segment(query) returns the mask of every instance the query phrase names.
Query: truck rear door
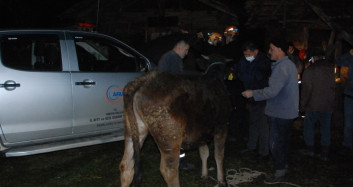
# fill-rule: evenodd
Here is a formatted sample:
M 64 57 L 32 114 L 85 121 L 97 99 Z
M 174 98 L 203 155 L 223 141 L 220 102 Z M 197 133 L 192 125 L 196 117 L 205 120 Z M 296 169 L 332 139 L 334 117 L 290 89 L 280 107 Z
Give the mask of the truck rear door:
M 124 128 L 123 119 L 123 89 L 125 85 L 143 73 L 147 69 L 148 60 L 133 49 L 118 41 L 109 38 L 92 35 L 80 35 L 73 32 L 71 36 L 73 42 L 71 47 L 75 49 L 77 57 L 72 61 L 77 63 L 71 64 L 72 74 L 74 118 L 73 123 L 73 133 L 101 133 L 114 131 L 118 131 L 122 137 Z
M 69 135 L 72 133 L 72 93 L 70 72 L 63 70 L 66 68 L 63 62 L 66 56 L 65 49 L 64 35 L 60 32 L 40 33 L 18 32 L 20 33 L 1 33 L 1 46 L 0 81 L 0 124 L 3 136 L 2 137 L 4 144 L 8 144 L 22 142 L 27 142 L 35 140 L 41 140 Z

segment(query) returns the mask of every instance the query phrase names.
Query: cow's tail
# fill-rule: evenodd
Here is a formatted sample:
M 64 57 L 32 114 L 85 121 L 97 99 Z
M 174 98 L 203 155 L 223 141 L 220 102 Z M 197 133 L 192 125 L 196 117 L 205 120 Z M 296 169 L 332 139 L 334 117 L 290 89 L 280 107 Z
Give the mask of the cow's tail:
M 130 82 L 129 84 L 125 86 L 124 91 L 124 116 L 126 131 L 128 131 L 131 137 L 133 145 L 133 150 L 134 168 L 134 183 L 136 187 L 140 186 L 141 182 L 140 159 L 140 151 L 139 134 L 138 127 L 135 114 L 134 113 L 133 104 L 133 99 L 134 95 L 138 89 L 138 87 L 135 82 Z
M 134 154 L 133 158 L 135 163 L 134 166 L 134 183 L 136 187 L 140 186 L 142 177 L 141 174 L 141 167 L 140 150 L 141 148 L 139 139 L 140 135 L 138 126 L 133 106 L 134 104 L 134 97 L 135 93 L 139 90 L 142 85 L 146 83 L 150 76 L 155 76 L 156 72 L 154 73 L 150 73 L 141 77 L 138 78 L 134 81 L 127 84 L 124 89 L 124 111 L 125 115 L 124 117 L 125 121 L 125 125 L 129 124 L 129 130 L 131 138 L 132 138 Z

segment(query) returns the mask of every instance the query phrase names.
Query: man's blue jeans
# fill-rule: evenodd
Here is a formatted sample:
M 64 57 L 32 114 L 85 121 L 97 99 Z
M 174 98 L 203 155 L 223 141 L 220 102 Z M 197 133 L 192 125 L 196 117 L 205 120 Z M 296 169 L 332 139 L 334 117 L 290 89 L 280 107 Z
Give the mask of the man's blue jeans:
M 353 97 L 347 96 L 345 96 L 344 103 L 344 115 L 345 119 L 344 122 L 344 135 L 343 146 L 352 149 L 352 144 L 353 126 Z
M 331 129 L 330 131 L 331 123 L 332 111 L 306 111 L 305 113 L 304 128 L 304 139 L 307 146 L 314 146 L 314 138 L 315 134 L 314 127 L 315 129 L 315 124 L 318 120 L 320 123 L 321 145 L 322 146 L 327 147 L 330 145 L 331 137 Z
M 288 164 L 289 157 L 290 141 L 291 131 L 293 124 L 294 119 L 286 119 L 271 117 L 269 115 L 270 131 L 270 139 L 269 144 L 270 148 L 274 161 L 274 169 L 277 170 L 284 170 Z

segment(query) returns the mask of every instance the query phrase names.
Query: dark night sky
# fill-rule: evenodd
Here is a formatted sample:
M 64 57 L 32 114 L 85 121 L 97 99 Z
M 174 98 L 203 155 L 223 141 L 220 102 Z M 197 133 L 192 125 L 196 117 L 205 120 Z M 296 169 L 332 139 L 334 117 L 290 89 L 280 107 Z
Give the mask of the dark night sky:
M 0 8 L 1 6 L 0 15 L 0 29 L 13 28 L 48 28 L 52 27 L 57 24 L 61 21 L 58 17 L 59 14 L 64 11 L 69 7 L 78 2 L 80 0 L 63 0 L 59 1 L 45 0 L 0 0 Z
M 0 29 L 15 28 L 50 28 L 72 23 L 67 22 L 71 20 L 66 20 L 66 23 L 58 17 L 64 11 L 81 1 L 86 1 L 84 0 L 62 0 L 58 1 L 50 0 L 0 0 Z M 144 0 L 138 1 L 130 0 L 121 0 L 122 5 L 130 4 L 129 7 L 131 8 L 144 10 L 147 7 L 140 6 L 138 5 L 146 4 L 157 9 L 158 9 L 160 0 Z M 209 7 L 197 1 L 193 1 L 191 2 L 187 1 L 171 0 L 165 0 L 165 4 L 177 6 L 181 4 L 186 7 L 198 7 L 202 6 L 208 8 Z M 230 0 L 219 0 L 222 2 L 226 2 L 227 5 L 239 4 L 239 2 L 244 0 L 238 0 L 234 1 Z M 100 0 L 101 5 L 103 3 L 111 0 Z M 98 4 L 94 3 L 91 6 L 95 6 Z M 95 0 L 89 0 L 93 3 Z M 99 0 L 95 1 L 98 2 Z

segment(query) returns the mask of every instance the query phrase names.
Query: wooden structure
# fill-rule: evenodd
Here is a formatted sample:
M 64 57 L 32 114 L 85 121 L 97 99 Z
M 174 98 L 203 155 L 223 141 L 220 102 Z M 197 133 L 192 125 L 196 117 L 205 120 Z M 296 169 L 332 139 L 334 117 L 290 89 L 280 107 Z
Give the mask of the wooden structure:
M 163 35 L 167 35 L 173 32 L 177 32 L 181 28 L 186 29 L 192 32 L 197 32 L 201 31 L 208 32 L 223 32 L 223 30 L 229 23 L 238 24 L 236 14 L 229 10 L 225 11 L 220 11 L 223 5 L 217 5 L 217 9 L 210 7 L 213 2 L 207 2 L 210 0 L 204 0 L 207 4 L 196 1 L 192 3 L 185 0 L 183 5 L 180 1 L 173 0 L 169 1 L 163 0 L 156 2 L 143 1 L 111 0 L 86 0 L 78 3 L 69 8 L 59 16 L 66 24 L 70 19 L 71 25 L 64 25 L 65 27 L 73 25 L 79 22 L 85 22 L 96 25 L 96 31 L 129 40 L 129 37 L 139 37 L 144 36 L 143 41 L 148 41 Z
M 285 30 L 289 40 L 297 41 L 297 42 L 302 44 L 297 44 L 297 48 L 308 48 L 308 41 L 312 38 L 314 43 L 325 43 L 328 45 L 333 45 L 334 40 L 334 35 L 338 35 L 350 44 L 353 45 L 353 43 L 350 35 L 353 33 L 353 15 L 352 11 L 353 5 L 353 1 L 345 0 L 265 0 L 259 1 L 253 0 L 246 0 L 245 7 L 248 14 L 248 18 L 245 24 L 248 27 L 259 28 L 261 27 L 272 33 L 274 28 Z
M 321 45 L 328 47 L 332 52 L 332 46 L 339 41 L 343 40 L 353 46 L 353 41 L 352 37 L 353 29 L 353 1 L 349 0 L 251 0 L 236 1 L 216 0 L 196 0 L 192 1 L 178 0 L 139 1 L 135 0 L 86 0 L 80 2 L 69 8 L 60 16 L 64 20 L 71 20 L 73 24 L 80 22 L 86 22 L 97 25 L 96 29 L 100 32 L 108 34 L 129 40 L 129 37 L 137 37 L 141 41 L 148 41 L 157 37 L 169 34 L 183 28 L 193 32 L 203 31 L 204 32 L 222 32 L 225 27 L 232 24 L 239 26 L 240 30 L 255 30 L 265 33 L 265 37 L 271 34 L 277 34 L 280 32 L 285 32 L 287 39 L 293 41 L 298 49 L 306 49 L 313 46 L 317 47 Z

